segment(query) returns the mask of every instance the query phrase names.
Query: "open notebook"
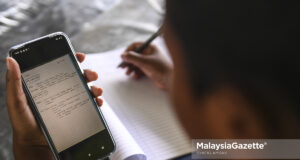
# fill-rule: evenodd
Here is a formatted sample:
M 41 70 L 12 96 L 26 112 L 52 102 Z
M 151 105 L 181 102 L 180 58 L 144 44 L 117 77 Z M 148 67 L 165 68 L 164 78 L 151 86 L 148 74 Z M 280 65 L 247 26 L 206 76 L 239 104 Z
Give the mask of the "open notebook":
M 82 68 L 89 68 L 98 72 L 100 78 L 94 84 L 103 88 L 104 105 L 101 109 L 115 140 L 117 147 L 116 151 L 110 158 L 113 160 L 125 159 L 130 160 L 142 160 L 146 159 L 151 160 L 169 159 L 192 152 L 191 146 L 191 142 L 187 137 L 175 116 L 168 100 L 167 93 L 157 88 L 149 79 L 145 78 L 137 81 L 125 75 L 125 71 L 121 69 L 117 68 L 117 66 L 121 61 L 120 54 L 126 49 L 124 48 L 119 49 L 103 53 L 92 54 L 88 54 Z M 162 48 L 161 49 L 166 51 L 163 40 L 159 39 L 154 42 L 155 43 Z

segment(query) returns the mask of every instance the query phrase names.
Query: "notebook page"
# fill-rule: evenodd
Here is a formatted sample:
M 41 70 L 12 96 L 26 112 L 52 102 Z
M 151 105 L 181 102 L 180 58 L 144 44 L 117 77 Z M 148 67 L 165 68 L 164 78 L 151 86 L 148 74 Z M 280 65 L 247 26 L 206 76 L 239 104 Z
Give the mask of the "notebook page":
M 104 89 L 104 96 L 105 98 L 119 118 L 147 156 L 148 159 L 153 159 L 157 160 L 162 159 L 167 159 L 191 152 L 191 143 L 185 134 L 174 114 L 168 101 L 167 93 L 158 89 L 149 79 L 144 79 L 136 81 L 126 76 L 123 70 L 115 67 L 121 62 L 120 55 L 124 50 L 124 48 L 100 54 L 91 54 L 87 56 L 87 62 L 91 64 L 92 69 L 96 70 L 99 75 L 99 80 L 95 83 Z
M 108 125 L 112 135 L 115 141 L 116 146 L 116 150 L 110 157 L 111 160 L 118 160 L 122 159 L 131 160 L 146 160 L 146 156 L 139 146 L 119 119 L 111 108 L 104 99 L 103 106 L 99 109 L 101 110 L 106 121 Z M 86 63 L 82 66 L 85 68 L 90 68 Z

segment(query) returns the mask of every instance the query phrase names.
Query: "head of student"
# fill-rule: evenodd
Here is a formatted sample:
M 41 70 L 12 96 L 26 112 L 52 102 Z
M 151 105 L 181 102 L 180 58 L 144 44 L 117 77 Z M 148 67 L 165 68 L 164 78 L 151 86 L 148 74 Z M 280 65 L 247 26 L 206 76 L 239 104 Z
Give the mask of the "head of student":
M 299 138 L 300 106 L 300 45 L 298 40 L 300 36 L 300 23 L 299 19 L 300 13 L 300 1 L 246 0 L 242 1 L 238 0 L 194 0 L 190 1 L 182 0 L 167 0 L 164 27 L 164 36 L 174 64 L 174 70 L 171 97 L 176 112 L 182 124 L 192 138 Z

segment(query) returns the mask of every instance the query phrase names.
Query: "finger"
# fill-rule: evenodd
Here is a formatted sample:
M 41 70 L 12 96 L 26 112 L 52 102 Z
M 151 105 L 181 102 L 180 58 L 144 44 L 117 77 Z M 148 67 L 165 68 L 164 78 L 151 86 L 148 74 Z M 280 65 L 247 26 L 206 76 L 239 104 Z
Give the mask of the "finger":
M 80 63 L 84 61 L 85 57 L 85 55 L 86 54 L 82 53 L 77 52 L 76 55 L 77 58 Z
M 135 72 L 133 76 L 134 79 L 136 80 L 140 78 L 139 74 Z
M 91 86 L 91 90 L 94 96 L 94 97 L 98 97 L 102 95 L 103 91 L 100 87 L 95 86 Z
M 129 66 L 125 65 L 122 65 L 121 68 L 124 69 Z
M 124 62 L 119 66 L 124 69 L 124 68 L 128 67 L 132 67 L 133 65 L 129 63 Z
M 130 67 L 129 66 L 126 72 L 126 75 L 130 75 L 132 73 L 133 69 Z
M 101 107 L 103 104 L 103 100 L 102 99 L 97 97 L 96 100 L 98 106 Z
M 155 50 L 159 50 L 157 46 L 151 44 L 141 52 L 141 54 L 146 55 L 150 55 L 156 52 L 155 51 Z M 125 53 L 130 51 L 134 51 L 142 45 L 143 45 L 144 42 L 134 42 L 136 43 L 132 43 L 125 51 Z
M 147 59 L 145 58 L 148 58 L 135 52 L 130 51 L 126 53 L 121 55 L 121 56 L 123 60 L 124 61 L 128 63 L 130 63 L 138 67 L 139 68 L 143 68 L 143 66 L 147 63 Z
M 144 72 L 143 72 L 140 70 L 136 70 L 135 73 L 136 76 L 134 76 L 138 79 L 143 78 L 141 77 L 145 76 Z
M 17 62 L 12 58 L 7 58 L 6 60 L 7 66 L 6 83 L 6 89 L 7 97 L 10 98 L 16 98 L 16 100 L 26 99 L 25 95 L 23 91 L 21 79 L 21 74 L 19 66 Z
M 142 42 L 135 42 L 133 43 L 127 47 L 127 50 L 126 48 L 125 52 L 132 51 L 133 51 L 139 47 L 144 43 Z
M 23 90 L 21 79 L 21 74 L 19 66 L 17 62 L 12 58 L 7 58 L 6 61 L 7 65 L 6 82 L 6 98 L 8 110 L 10 116 L 13 124 L 13 127 L 20 119 L 21 121 L 29 117 L 31 113 L 29 107 L 25 104 L 27 104 L 27 100 L 25 94 Z
M 84 72 L 85 77 L 88 82 L 94 81 L 98 79 L 98 74 L 94 71 L 87 69 L 85 69 Z
M 158 51 L 158 49 L 155 45 L 151 45 L 151 43 L 143 52 L 144 55 L 151 55 L 157 52 L 154 51 Z

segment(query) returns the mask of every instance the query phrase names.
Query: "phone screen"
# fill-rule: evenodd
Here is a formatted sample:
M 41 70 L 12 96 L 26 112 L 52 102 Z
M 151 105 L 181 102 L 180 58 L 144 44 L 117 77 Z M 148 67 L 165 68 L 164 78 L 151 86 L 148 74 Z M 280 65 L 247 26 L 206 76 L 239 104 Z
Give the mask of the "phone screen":
M 69 46 L 65 37 L 63 36 L 57 36 L 55 37 L 41 40 L 35 43 L 29 45 L 13 53 L 13 56 L 19 64 L 21 69 L 23 80 L 26 86 L 44 124 L 45 125 L 57 152 L 60 153 L 106 129 L 104 124 L 100 117 L 97 107 L 93 99 L 89 93 L 90 92 L 83 77 L 79 69 L 76 69 L 77 62 L 74 59 L 71 48 Z
M 91 100 L 85 88 L 82 84 L 82 81 L 79 76 L 73 65 L 69 55 L 65 55 L 39 66 L 22 73 L 25 82 L 38 109 L 58 152 L 60 152 L 80 142 L 104 129 L 104 125 L 102 124 Z

